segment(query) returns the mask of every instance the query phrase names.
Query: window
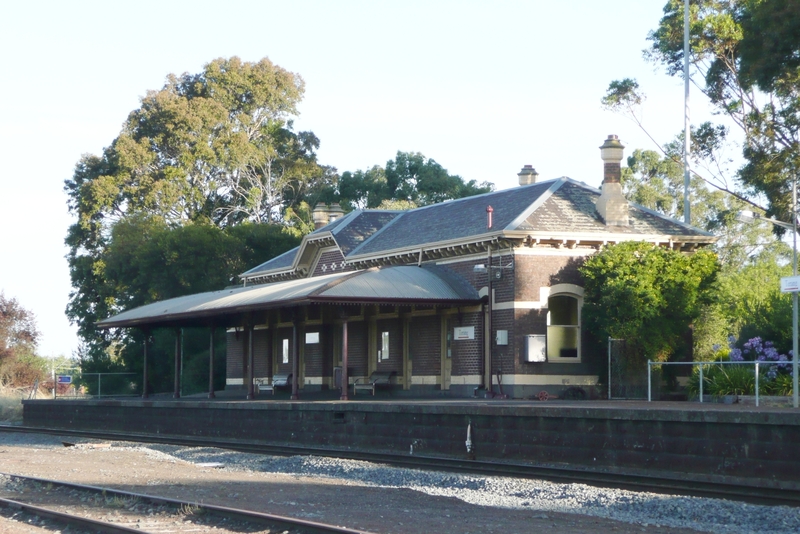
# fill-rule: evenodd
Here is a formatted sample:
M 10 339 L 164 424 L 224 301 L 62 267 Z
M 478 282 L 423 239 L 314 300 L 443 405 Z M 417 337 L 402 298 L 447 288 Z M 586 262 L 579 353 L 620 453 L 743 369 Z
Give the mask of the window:
M 582 288 L 568 284 L 562 284 L 551 288 L 551 295 L 548 299 L 547 330 L 547 359 L 551 362 L 580 362 L 580 309 L 582 305 Z
M 283 339 L 282 342 L 282 362 L 285 364 L 289 363 L 289 339 Z
M 378 352 L 378 361 L 389 359 L 389 331 L 384 331 L 381 335 L 381 348 Z

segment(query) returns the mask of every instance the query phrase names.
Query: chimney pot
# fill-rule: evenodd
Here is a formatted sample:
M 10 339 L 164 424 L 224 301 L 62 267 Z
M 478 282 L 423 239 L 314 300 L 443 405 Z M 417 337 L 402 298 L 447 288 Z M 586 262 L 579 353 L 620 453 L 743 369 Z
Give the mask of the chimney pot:
M 519 184 L 521 186 L 536 183 L 539 175 L 535 169 L 530 165 L 525 165 L 519 173 L 518 172 Z
M 325 203 L 319 202 L 314 208 L 312 212 L 312 218 L 316 229 L 323 227 L 329 223 L 329 212 L 328 208 Z
M 600 146 L 601 156 L 604 162 L 604 178 L 601 188 L 601 195 L 596 204 L 597 212 L 607 225 L 622 226 L 629 226 L 629 204 L 622 191 L 621 182 L 621 170 L 620 163 L 623 157 L 624 147 L 616 135 L 609 135 L 604 144 Z

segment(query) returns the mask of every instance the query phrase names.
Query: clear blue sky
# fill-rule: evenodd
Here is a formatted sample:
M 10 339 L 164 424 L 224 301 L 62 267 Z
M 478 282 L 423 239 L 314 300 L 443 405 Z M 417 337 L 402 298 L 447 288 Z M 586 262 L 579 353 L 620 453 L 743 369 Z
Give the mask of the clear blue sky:
M 79 343 L 64 314 L 70 288 L 64 238 L 71 221 L 62 187 L 82 153 L 98 153 L 116 137 L 123 122 L 148 89 L 160 89 L 169 73 L 197 72 L 212 58 L 236 56 L 250 62 L 265 57 L 306 79 L 306 92 L 295 127 L 314 131 L 321 141 L 319 161 L 345 171 L 386 163 L 398 150 L 422 152 L 462 178 L 494 182 L 499 190 L 514 186 L 521 166 L 531 163 L 545 180 L 565 175 L 598 187 L 603 175 L 598 147 L 609 134 L 616 133 L 628 148 L 655 148 L 630 120 L 602 110 L 599 103 L 611 80 L 635 76 L 648 98 L 644 108 L 644 123 L 658 141 L 668 141 L 683 128 L 683 83 L 642 60 L 648 31 L 656 27 L 666 0 L 478 1 L 206 1 L 71 1 L 8 2 L 0 19 L 0 56 L 6 73 L 0 86 L 0 155 L 4 161 L 0 184 L 0 289 L 36 314 L 42 335 L 40 351 L 44 356 L 71 355 Z M 701 97 L 693 93 L 693 124 L 709 118 Z

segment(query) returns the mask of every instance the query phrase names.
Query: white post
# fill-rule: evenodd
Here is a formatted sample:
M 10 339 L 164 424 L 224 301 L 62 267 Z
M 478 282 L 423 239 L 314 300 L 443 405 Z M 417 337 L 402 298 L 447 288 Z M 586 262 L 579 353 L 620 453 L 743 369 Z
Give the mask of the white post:
M 702 362 L 699 366 L 699 393 L 700 401 L 702 404 L 703 400 L 703 384 L 704 380 L 703 375 L 703 367 Z
M 652 402 L 651 389 L 651 366 L 652 362 L 648 360 L 647 364 L 648 388 L 648 402 Z
M 757 360 L 755 363 L 755 406 L 758 407 L 759 405 L 759 363 Z

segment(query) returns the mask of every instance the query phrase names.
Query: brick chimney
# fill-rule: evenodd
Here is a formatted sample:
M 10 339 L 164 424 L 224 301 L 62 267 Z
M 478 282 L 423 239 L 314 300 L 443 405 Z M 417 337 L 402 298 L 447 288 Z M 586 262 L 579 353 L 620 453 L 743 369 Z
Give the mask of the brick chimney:
M 315 229 L 319 229 L 336 220 L 344 215 L 344 211 L 337 202 L 328 206 L 320 201 L 314 208 L 312 212 L 312 217 L 315 225 Z
M 519 186 L 529 185 L 537 182 L 538 176 L 539 176 L 536 170 L 530 165 L 524 165 L 524 166 L 518 175 L 519 181 Z
M 597 211 L 607 226 L 629 226 L 628 203 L 622 191 L 620 180 L 621 176 L 620 163 L 623 157 L 624 146 L 620 142 L 616 135 L 609 135 L 601 147 L 601 157 L 604 162 L 604 178 L 601 188 L 601 195 L 596 204 Z

